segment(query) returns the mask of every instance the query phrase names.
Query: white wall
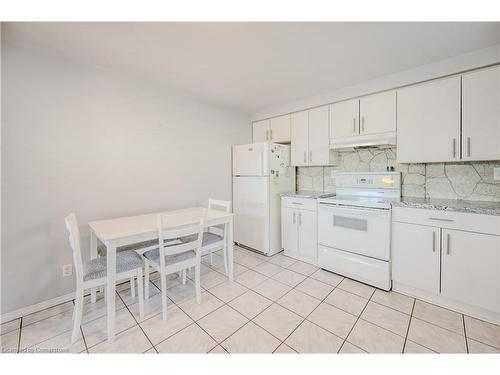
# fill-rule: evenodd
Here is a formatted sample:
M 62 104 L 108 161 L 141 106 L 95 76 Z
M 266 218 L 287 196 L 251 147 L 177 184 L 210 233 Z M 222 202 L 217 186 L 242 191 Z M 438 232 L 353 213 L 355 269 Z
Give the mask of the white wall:
M 489 65 L 500 63 L 500 44 L 497 45 L 433 63 L 424 65 L 414 68 L 368 81 L 359 83 L 359 84 L 308 97 L 292 102 L 263 109 L 252 114 L 251 117 L 253 121 L 290 113 L 359 96 L 391 89 L 416 83 Z
M 231 144 L 250 142 L 251 132 L 248 115 L 223 109 L 143 83 L 136 82 L 98 69 L 83 67 L 70 62 L 3 44 L 2 49 L 2 240 L 2 314 L 72 292 L 74 288 L 74 278 L 62 278 L 62 265 L 72 262 L 63 220 L 66 214 L 74 210 L 80 220 L 82 235 L 88 236 L 87 222 L 91 220 L 156 211 L 194 205 L 206 205 L 208 198 L 231 199 Z M 88 250 L 88 237 L 83 244 Z

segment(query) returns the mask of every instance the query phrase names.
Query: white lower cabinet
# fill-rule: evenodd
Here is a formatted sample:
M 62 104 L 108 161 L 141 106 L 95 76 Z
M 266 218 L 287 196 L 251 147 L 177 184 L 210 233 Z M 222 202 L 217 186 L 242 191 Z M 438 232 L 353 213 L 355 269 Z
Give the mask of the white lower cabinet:
M 453 230 L 442 229 L 442 261 L 441 284 L 441 294 L 448 298 L 484 308 L 488 310 L 500 312 L 500 237 L 498 236 Z
M 298 252 L 300 257 L 304 259 L 308 259 L 313 261 L 317 261 L 317 213 L 314 211 L 298 210 Z
M 286 255 L 300 260 L 316 264 L 317 260 L 317 217 L 316 200 L 304 198 L 298 198 L 282 197 L 282 246 Z
M 410 285 L 418 289 L 426 292 L 438 294 L 440 286 L 440 254 L 439 237 L 440 229 L 426 226 L 395 222 L 393 225 L 392 246 L 393 250 L 392 255 L 392 276 L 393 280 L 406 285 Z
M 298 256 L 298 234 L 297 213 L 295 209 L 284 207 L 282 209 L 282 216 L 281 220 L 282 224 L 282 246 L 286 254 L 290 256 Z
M 500 323 L 500 217 L 485 215 L 406 208 L 394 208 L 393 213 L 392 238 L 391 248 L 392 256 L 392 273 L 393 289 L 431 302 L 458 310 L 464 313 L 497 323 Z

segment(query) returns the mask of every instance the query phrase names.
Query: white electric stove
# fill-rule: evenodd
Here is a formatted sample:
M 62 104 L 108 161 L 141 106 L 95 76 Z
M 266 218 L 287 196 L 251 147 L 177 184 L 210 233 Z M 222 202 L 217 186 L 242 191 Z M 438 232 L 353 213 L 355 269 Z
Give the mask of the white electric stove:
M 386 290 L 391 289 L 390 263 L 391 209 L 391 202 L 401 199 L 401 176 L 399 172 L 357 172 L 355 173 L 336 173 L 336 196 L 319 200 L 318 217 L 318 262 L 322 268 L 377 287 Z

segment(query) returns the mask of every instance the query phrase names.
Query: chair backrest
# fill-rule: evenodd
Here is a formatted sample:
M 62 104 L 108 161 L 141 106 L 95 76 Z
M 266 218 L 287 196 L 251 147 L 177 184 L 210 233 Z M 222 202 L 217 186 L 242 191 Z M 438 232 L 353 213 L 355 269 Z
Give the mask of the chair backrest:
M 231 203 L 230 201 L 226 201 L 213 199 L 209 199 L 208 202 L 208 209 L 211 209 L 220 210 L 220 208 L 222 208 L 221 212 L 222 211 L 229 213 L 231 208 Z
M 65 224 L 67 229 L 69 233 L 69 241 L 71 249 L 72 249 L 75 272 L 77 283 L 83 282 L 83 270 L 81 250 L 81 245 L 79 229 L 77 219 L 75 213 L 70 213 L 65 219 Z
M 210 209 L 222 211 L 229 213 L 231 209 L 231 203 L 230 201 L 226 201 L 213 199 L 209 199 L 208 202 L 208 209 Z M 208 229 L 208 231 L 222 236 L 225 238 L 227 230 L 227 226 L 225 225 L 219 225 L 217 226 L 213 226 Z
M 160 258 L 160 266 L 165 267 L 165 256 L 178 254 L 193 250 L 195 251 L 198 257 L 201 256 L 201 250 L 206 213 L 206 208 L 200 210 L 174 214 L 170 213 L 162 213 L 158 214 L 157 218 Z M 177 240 L 178 238 L 183 238 L 183 241 Z

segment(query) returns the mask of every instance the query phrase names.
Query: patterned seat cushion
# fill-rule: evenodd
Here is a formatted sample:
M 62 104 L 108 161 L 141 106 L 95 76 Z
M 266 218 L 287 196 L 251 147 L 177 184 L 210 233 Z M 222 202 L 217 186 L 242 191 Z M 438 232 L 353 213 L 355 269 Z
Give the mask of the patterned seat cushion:
M 223 237 L 217 234 L 209 232 L 204 232 L 203 234 L 202 247 L 207 246 L 220 241 L 223 241 Z M 197 234 L 192 235 L 180 238 L 181 242 L 191 242 L 196 240 L 197 236 Z
M 122 246 L 117 248 L 117 252 L 128 251 L 132 250 L 135 251 L 139 251 L 143 249 L 151 247 L 158 246 L 158 241 L 159 240 L 155 239 L 153 240 L 143 241 L 143 242 L 127 245 Z M 98 248 L 98 254 L 102 256 L 106 256 L 106 246 L 102 245 L 101 244 Z M 167 240 L 169 241 L 176 241 L 174 240 Z M 171 246 L 170 244 L 166 246 Z M 166 240 L 165 240 L 166 243 L 168 241 Z
M 139 268 L 143 265 L 141 257 L 134 251 L 130 250 L 128 251 L 123 251 L 116 254 L 116 270 L 117 274 Z M 100 258 L 93 259 L 83 264 L 83 269 L 84 281 L 86 281 L 104 277 L 106 277 L 107 273 L 107 257 L 98 257 Z
M 179 254 L 165 256 L 165 263 L 166 265 L 178 263 L 186 260 L 194 258 L 196 255 L 195 251 L 191 250 L 191 251 L 184 252 Z M 160 265 L 160 258 L 159 249 L 154 249 L 144 253 L 143 256 L 155 264 Z

